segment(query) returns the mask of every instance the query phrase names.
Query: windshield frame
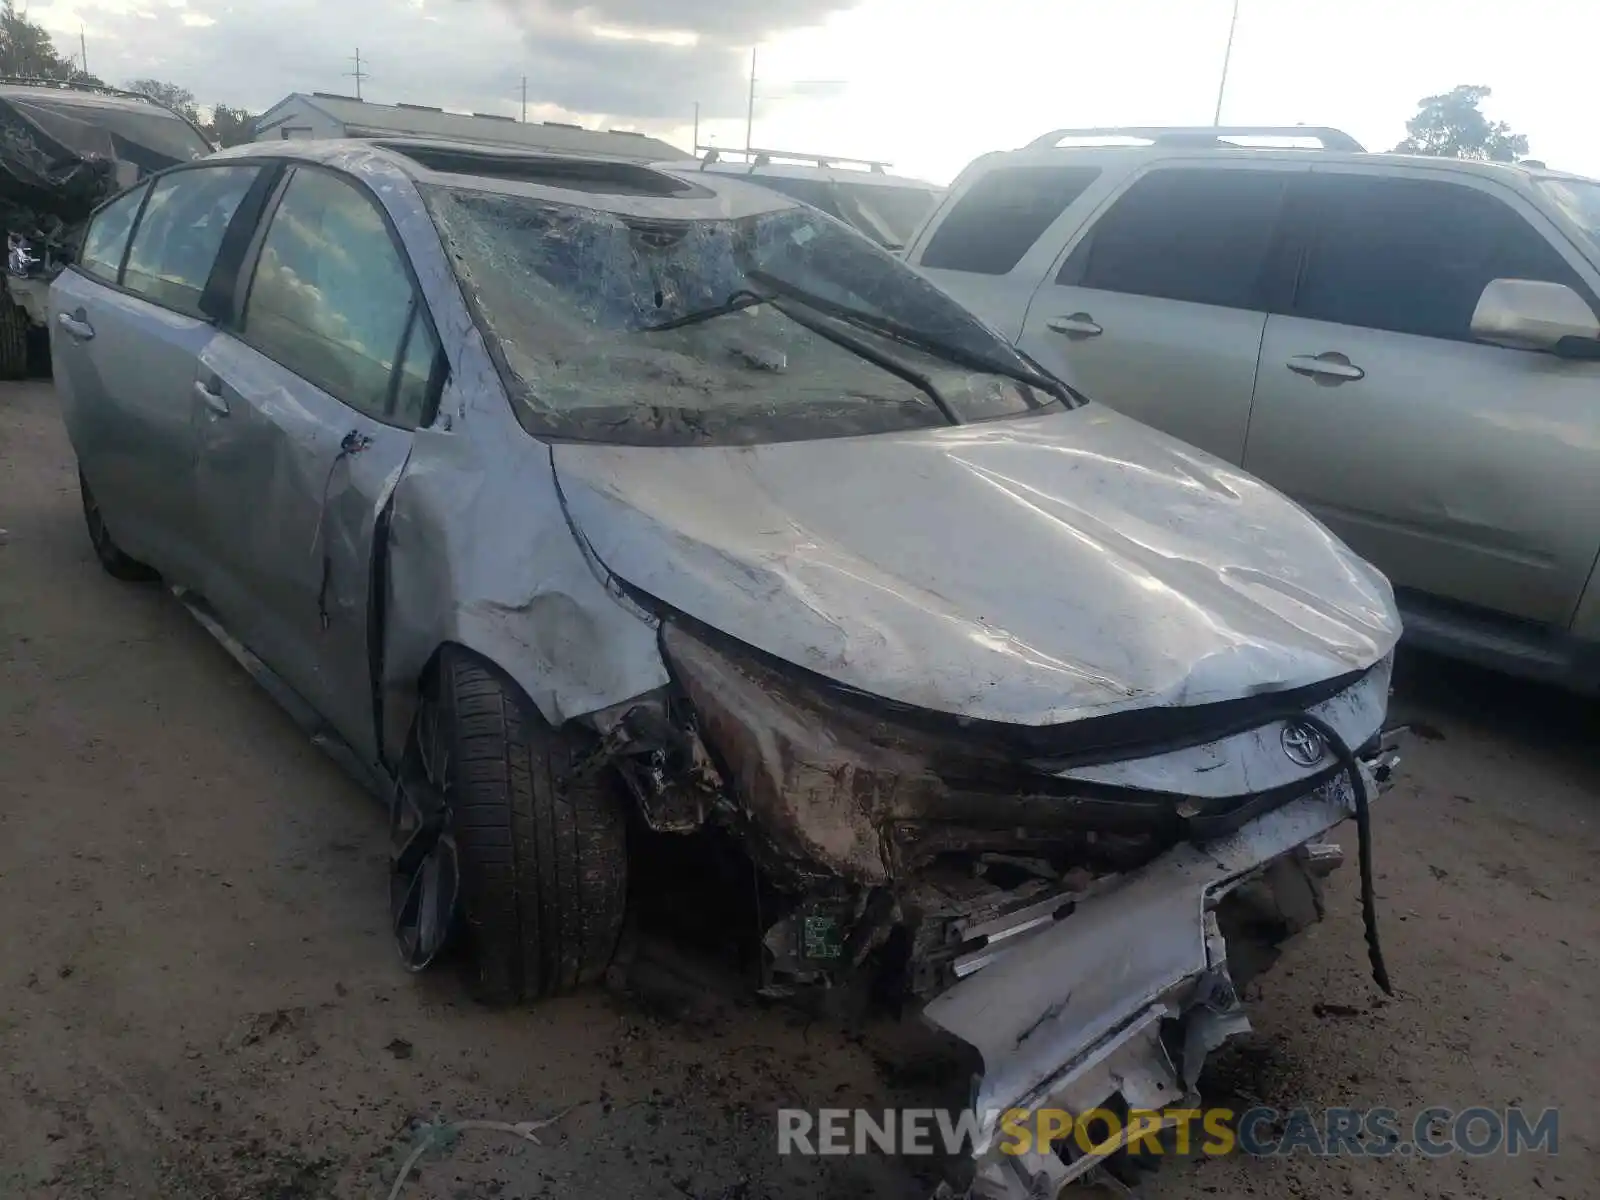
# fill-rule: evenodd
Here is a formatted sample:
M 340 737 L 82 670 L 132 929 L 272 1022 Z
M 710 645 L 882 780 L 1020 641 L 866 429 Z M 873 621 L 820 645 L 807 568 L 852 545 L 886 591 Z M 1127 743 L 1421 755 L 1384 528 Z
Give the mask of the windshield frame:
M 654 446 L 752 445 L 943 428 L 951 424 L 983 423 L 1045 415 L 1082 405 L 1081 398 L 897 256 L 849 224 L 786 196 L 780 206 L 734 215 L 690 214 L 642 218 L 629 211 L 516 189 L 498 188 L 460 178 L 419 184 L 424 209 L 443 244 L 443 251 L 519 422 L 530 435 L 542 440 Z M 492 318 L 474 273 L 482 266 L 458 254 L 455 234 L 439 203 L 473 198 L 571 214 L 646 226 L 659 219 L 675 224 L 721 224 L 736 226 L 790 214 L 805 214 L 805 219 L 835 227 L 885 270 L 901 277 L 913 289 L 926 289 L 937 305 L 944 305 L 996 356 L 995 365 L 976 367 L 955 355 L 943 359 L 952 369 L 1005 382 L 1016 389 L 1018 404 L 1014 411 L 954 417 L 944 397 L 915 364 L 896 361 L 893 337 L 820 310 L 813 317 L 796 311 L 794 299 L 775 294 L 765 304 L 808 331 L 923 392 L 931 402 L 932 420 L 905 428 L 818 429 L 811 433 L 793 433 L 807 415 L 801 407 L 774 419 L 771 435 L 714 435 L 702 430 L 699 440 L 679 441 L 670 436 L 622 436 L 618 419 L 604 420 L 604 414 L 624 411 L 619 407 L 575 405 L 559 413 L 532 399 L 538 386 L 513 365 L 503 342 L 504 319 Z M 691 410 L 639 401 L 639 413 L 680 414 L 685 428 L 699 425 Z M 912 343 L 901 343 L 934 360 L 944 357 Z M 819 423 L 836 416 L 817 405 Z M 1054 381 L 1059 390 L 1041 388 L 1035 379 Z M 753 265 L 736 254 L 742 271 Z M 813 307 L 802 298 L 798 302 L 807 311 Z M 647 325 L 628 332 L 652 332 Z

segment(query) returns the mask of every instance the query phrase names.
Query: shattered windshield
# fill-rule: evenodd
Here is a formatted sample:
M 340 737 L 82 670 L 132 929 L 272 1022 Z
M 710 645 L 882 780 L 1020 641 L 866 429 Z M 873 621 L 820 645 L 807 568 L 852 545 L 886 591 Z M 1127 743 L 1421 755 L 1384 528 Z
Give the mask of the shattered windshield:
M 149 106 L 148 111 L 102 104 L 84 104 L 71 98 L 29 97 L 12 103 L 65 145 L 91 153 L 100 149 L 97 131 L 103 131 L 122 141 L 124 147 L 136 147 L 135 153 L 118 155 L 134 161 L 138 159 L 137 149 L 148 151 L 153 161 L 142 165 L 151 170 L 196 159 L 212 153 L 212 149 L 195 129 L 178 116 L 154 105 Z
M 1019 415 L 1057 403 L 1025 360 L 942 292 L 855 232 L 811 209 L 789 208 L 736 219 L 669 220 L 634 217 L 522 195 L 434 186 L 424 189 L 428 206 L 503 365 L 522 424 L 536 435 L 637 444 L 742 444 L 876 433 Z

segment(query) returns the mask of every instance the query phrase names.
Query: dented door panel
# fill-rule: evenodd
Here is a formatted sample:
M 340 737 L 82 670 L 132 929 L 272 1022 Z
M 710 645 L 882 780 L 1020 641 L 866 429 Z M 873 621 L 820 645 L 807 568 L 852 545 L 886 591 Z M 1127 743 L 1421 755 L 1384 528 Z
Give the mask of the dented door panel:
M 200 360 L 201 382 L 215 382 L 227 411 L 201 406 L 197 494 L 205 537 L 207 576 L 201 590 L 226 627 L 316 709 L 365 762 L 376 762 L 368 633 L 374 526 L 409 454 L 412 434 L 360 414 L 229 335 L 215 337 Z

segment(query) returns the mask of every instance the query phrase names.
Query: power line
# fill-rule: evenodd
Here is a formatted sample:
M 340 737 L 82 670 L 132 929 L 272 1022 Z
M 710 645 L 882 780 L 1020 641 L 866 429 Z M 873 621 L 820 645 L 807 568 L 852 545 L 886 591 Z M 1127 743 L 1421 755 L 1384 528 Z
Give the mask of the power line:
M 345 77 L 353 77 L 355 81 L 356 98 L 359 100 L 363 98 L 362 93 L 362 81 L 370 76 L 368 72 L 363 71 L 361 54 L 358 46 L 353 57 L 354 71 L 345 73 Z
M 1231 17 L 1214 114 L 1213 124 L 1219 126 L 1232 49 L 1239 12 L 1239 0 L 1233 0 Z

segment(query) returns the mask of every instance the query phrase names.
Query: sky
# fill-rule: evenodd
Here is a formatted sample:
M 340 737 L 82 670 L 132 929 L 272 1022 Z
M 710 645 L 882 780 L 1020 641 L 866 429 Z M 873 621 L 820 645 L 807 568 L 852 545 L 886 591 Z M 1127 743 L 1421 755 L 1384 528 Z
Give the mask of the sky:
M 701 140 L 729 147 L 744 145 L 752 46 L 757 48 L 753 143 L 758 147 L 887 160 L 895 171 L 945 184 L 981 152 L 1016 147 L 1058 126 L 1211 123 L 1233 0 L 564 0 L 31 0 L 27 14 L 52 32 L 62 52 L 76 52 L 81 28 L 91 71 L 112 84 L 150 76 L 184 85 L 205 105 L 221 102 L 260 112 L 293 91 L 355 92 L 352 55 L 361 50 L 365 99 L 518 115 L 526 76 L 529 118 L 643 130 L 690 148 L 698 103 Z M 1393 147 L 1421 98 L 1464 83 L 1490 86 L 1486 112 L 1530 137 L 1530 154 L 1554 167 L 1600 176 L 1600 137 L 1578 96 L 1593 78 L 1593 36 L 1600 28 L 1590 0 L 1523 0 L 1516 6 L 1472 0 L 1242 0 L 1222 111 L 1223 123 L 1333 124 L 1374 150 Z

